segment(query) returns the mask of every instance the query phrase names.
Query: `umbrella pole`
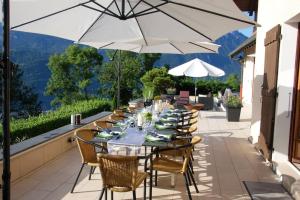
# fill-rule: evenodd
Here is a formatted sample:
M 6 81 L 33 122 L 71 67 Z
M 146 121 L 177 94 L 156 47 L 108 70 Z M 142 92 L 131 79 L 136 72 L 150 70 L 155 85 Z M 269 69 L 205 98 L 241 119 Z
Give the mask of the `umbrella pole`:
M 9 0 L 3 0 L 3 44 L 2 67 L 2 78 L 3 82 L 2 87 L 2 107 L 3 119 L 2 123 L 3 127 L 3 175 L 2 173 L 3 187 L 2 192 L 3 196 L 3 200 L 10 200 L 10 181 L 11 177 L 10 168 L 10 91 L 11 71 L 11 67 L 9 49 L 10 51 L 9 39 L 10 21 L 9 17 L 10 15 Z
M 120 72 L 120 68 L 121 56 L 121 52 L 119 49 L 119 56 L 118 63 L 118 67 L 117 74 L 118 72 L 117 86 L 118 84 L 117 89 L 117 107 L 119 110 L 120 102 L 120 75 L 121 77 Z
M 194 81 L 195 87 L 195 105 L 196 103 L 196 99 L 197 93 L 196 80 Z

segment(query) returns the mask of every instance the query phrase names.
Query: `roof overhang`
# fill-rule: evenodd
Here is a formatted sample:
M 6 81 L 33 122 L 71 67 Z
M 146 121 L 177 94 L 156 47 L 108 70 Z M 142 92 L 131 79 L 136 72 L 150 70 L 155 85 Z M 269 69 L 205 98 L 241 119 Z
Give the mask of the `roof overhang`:
M 234 50 L 230 53 L 227 55 L 231 58 L 235 57 L 237 55 L 247 48 L 251 47 L 251 46 L 255 45 L 256 40 L 256 36 L 255 32 L 252 36 L 247 39 L 240 45 Z
M 237 5 L 240 10 L 246 12 L 246 11 L 251 12 L 256 12 L 258 8 L 258 0 L 234 0 L 235 4 Z

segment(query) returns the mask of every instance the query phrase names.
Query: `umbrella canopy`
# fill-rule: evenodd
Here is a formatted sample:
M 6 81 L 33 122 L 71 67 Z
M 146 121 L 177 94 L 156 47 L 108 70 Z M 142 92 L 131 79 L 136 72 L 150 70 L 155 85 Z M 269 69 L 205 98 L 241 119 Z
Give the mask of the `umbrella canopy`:
M 215 77 L 224 76 L 225 74 L 226 73 L 222 70 L 216 67 L 197 58 L 178 66 L 171 69 L 170 69 L 168 73 L 175 76 L 180 76 L 199 77 L 213 76 Z
M 184 42 L 191 41 L 213 41 L 223 35 L 231 31 L 247 27 L 256 24 L 242 13 L 232 0 L 213 0 L 209 1 L 189 0 L 86 0 L 11 0 L 11 28 L 14 30 L 50 35 L 72 40 L 78 42 L 97 42 L 101 43 L 130 42 L 134 41 L 138 44 L 147 45 L 161 43 L 161 40 L 176 41 Z
M 100 43 L 89 42 L 87 43 L 81 43 L 100 49 L 112 49 L 125 50 L 134 52 L 139 53 L 158 53 L 179 54 L 200 53 L 218 53 L 218 48 L 221 46 L 216 44 L 208 42 L 166 42 L 161 44 L 151 45 L 144 45 L 129 43 L 110 43 L 106 44 Z

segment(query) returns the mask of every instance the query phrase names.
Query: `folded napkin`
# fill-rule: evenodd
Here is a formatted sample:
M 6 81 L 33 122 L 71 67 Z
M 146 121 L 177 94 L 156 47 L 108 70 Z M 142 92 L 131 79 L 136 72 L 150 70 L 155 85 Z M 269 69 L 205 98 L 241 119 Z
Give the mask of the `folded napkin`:
M 103 132 L 99 132 L 96 136 L 96 137 L 106 139 L 112 139 L 110 138 L 114 137 L 114 135 L 109 133 L 105 131 L 101 131 Z
M 107 139 L 118 138 L 124 134 L 123 132 L 119 131 L 113 131 L 110 130 L 106 131 L 98 132 L 98 135 L 97 133 L 96 137 L 104 139 Z
M 173 123 L 163 123 L 159 122 L 155 124 L 155 128 L 159 130 L 161 130 L 174 128 L 177 126 Z
M 178 120 L 178 118 L 176 117 L 170 117 L 164 116 L 166 117 L 162 117 L 159 119 L 163 122 L 177 122 Z
M 118 123 L 111 125 L 114 127 L 119 127 L 126 126 L 126 123 L 122 122 L 116 122 Z
M 149 133 L 147 133 L 146 137 L 145 135 L 145 140 L 148 141 L 165 141 L 167 142 L 171 140 L 173 135 L 171 134 L 162 134 L 151 132 Z

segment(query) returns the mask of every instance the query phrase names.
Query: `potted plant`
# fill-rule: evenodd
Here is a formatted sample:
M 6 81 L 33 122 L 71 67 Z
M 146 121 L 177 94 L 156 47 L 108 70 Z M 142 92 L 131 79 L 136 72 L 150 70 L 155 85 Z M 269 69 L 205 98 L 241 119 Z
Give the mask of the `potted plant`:
M 239 97 L 237 96 L 229 96 L 226 102 L 226 112 L 227 120 L 229 121 L 238 122 L 240 119 L 240 115 L 242 106 L 243 106 L 241 101 Z
M 176 88 L 167 88 L 166 91 L 168 95 L 175 95 L 176 93 Z
M 146 106 L 150 106 L 152 103 L 153 96 L 154 92 L 154 87 L 146 86 L 143 88 L 144 105 L 146 108 Z

